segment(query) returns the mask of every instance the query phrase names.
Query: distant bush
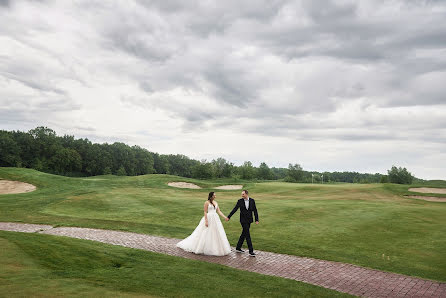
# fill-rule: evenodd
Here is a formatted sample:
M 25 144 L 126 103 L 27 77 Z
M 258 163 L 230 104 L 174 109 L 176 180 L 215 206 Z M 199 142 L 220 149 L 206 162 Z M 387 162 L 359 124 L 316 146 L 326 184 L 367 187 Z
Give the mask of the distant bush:
M 117 174 L 119 176 L 126 176 L 127 174 L 125 168 L 122 166 L 118 169 Z
M 255 169 L 250 161 L 246 161 L 248 162 L 244 162 L 244 164 L 239 167 L 238 168 L 238 173 L 241 177 L 242 179 L 249 180 L 255 178 Z
M 412 184 L 414 177 L 410 172 L 408 172 L 406 168 L 396 167 L 397 166 L 392 166 L 392 167 L 388 172 L 388 179 L 390 183 L 403 184 Z
M 287 175 L 285 178 L 285 181 L 290 182 L 301 182 L 303 178 L 304 174 L 303 168 L 298 164 L 289 164 L 288 168 Z
M 106 167 L 103 171 L 103 174 L 106 175 L 111 175 L 112 173 L 111 168 L 110 167 Z

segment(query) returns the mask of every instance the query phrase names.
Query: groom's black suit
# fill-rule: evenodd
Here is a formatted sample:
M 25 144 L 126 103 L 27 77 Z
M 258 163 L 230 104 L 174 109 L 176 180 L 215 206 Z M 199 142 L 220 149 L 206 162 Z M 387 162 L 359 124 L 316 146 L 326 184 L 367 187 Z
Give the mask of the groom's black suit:
M 240 207 L 240 222 L 243 229 L 236 247 L 236 249 L 240 250 L 245 239 L 246 239 L 250 253 L 253 253 L 253 249 L 250 234 L 250 225 L 253 221 L 252 213 L 254 212 L 255 220 L 257 222 L 259 221 L 258 217 L 258 213 L 256 207 L 254 199 L 249 198 L 249 206 L 246 210 L 245 200 L 242 198 L 237 201 L 237 202 L 234 208 L 228 216 L 229 219 Z

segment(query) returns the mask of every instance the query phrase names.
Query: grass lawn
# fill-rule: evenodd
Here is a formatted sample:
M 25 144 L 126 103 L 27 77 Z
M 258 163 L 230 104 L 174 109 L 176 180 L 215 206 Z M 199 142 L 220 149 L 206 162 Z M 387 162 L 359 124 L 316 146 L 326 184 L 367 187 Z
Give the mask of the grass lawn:
M 149 296 L 198 297 L 237 297 L 241 296 L 270 297 L 352 297 L 345 294 L 292 280 L 262 275 L 229 268 L 224 266 L 180 258 L 133 249 L 120 247 L 83 240 L 52 236 L 0 231 L 0 297 L 37 297 L 41 296 L 62 297 L 70 296 L 87 297 L 145 297 Z
M 261 223 L 252 227 L 251 232 L 255 249 L 350 263 L 383 270 L 442 281 L 446 281 L 446 203 L 425 201 L 403 197 L 411 186 L 384 184 L 297 184 L 278 182 L 244 182 L 244 186 L 256 200 Z M 202 208 L 208 192 L 218 185 L 235 183 L 229 180 L 203 181 L 165 175 L 149 175 L 134 177 L 100 176 L 85 178 L 71 178 L 47 174 L 28 169 L 0 168 L 0 178 L 30 182 L 39 188 L 28 194 L 0 195 L 0 221 L 5 221 L 99 228 L 130 231 L 179 238 L 184 238 L 192 232 L 202 217 Z M 216 195 L 223 213 L 228 214 L 240 196 L 240 191 L 220 191 Z M 230 243 L 234 246 L 241 231 L 237 213 L 229 222 L 224 224 Z M 199 190 L 178 189 L 167 186 L 169 181 L 183 181 L 196 183 L 204 188 Z

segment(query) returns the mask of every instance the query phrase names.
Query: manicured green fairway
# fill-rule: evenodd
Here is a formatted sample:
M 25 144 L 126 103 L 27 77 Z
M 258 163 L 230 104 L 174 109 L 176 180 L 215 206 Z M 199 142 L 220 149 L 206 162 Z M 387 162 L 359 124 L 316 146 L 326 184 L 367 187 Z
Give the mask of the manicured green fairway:
M 250 229 L 255 249 L 344 262 L 446 282 L 446 203 L 430 202 L 402 197 L 410 186 L 374 184 L 340 184 L 324 185 L 296 184 L 277 182 L 255 183 L 249 182 L 244 185 L 256 200 L 261 224 Z M 71 178 L 51 175 L 27 169 L 0 168 L 0 178 L 30 182 L 39 187 L 32 194 L 0 195 L 0 221 L 17 221 L 29 223 L 42 223 L 122 230 L 180 238 L 184 238 L 192 232 L 202 216 L 202 206 L 213 186 L 231 183 L 234 181 L 202 181 L 164 175 L 150 175 L 134 177 L 101 176 L 88 178 Z M 240 190 L 234 191 L 217 191 L 217 199 L 223 212 L 228 214 L 240 196 Z M 234 246 L 241 231 L 237 216 L 224 225 L 230 242 Z M 206 188 L 199 190 L 177 189 L 167 186 L 168 181 L 188 181 Z

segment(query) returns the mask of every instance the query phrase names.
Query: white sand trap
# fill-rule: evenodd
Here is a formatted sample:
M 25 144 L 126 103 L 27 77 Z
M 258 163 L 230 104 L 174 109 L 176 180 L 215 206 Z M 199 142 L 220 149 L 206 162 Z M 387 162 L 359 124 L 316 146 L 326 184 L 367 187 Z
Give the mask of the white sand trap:
M 201 189 L 201 187 L 197 185 L 192 183 L 182 182 L 169 182 L 168 185 L 173 187 L 182 188 L 197 189 Z
M 446 189 L 444 188 L 411 188 L 408 190 L 412 192 L 429 193 L 446 194 Z
M 4 180 L 0 180 L 0 194 L 13 194 L 30 192 L 36 190 L 36 188 L 34 185 L 22 182 L 16 181 Z
M 221 186 L 215 187 L 215 189 L 228 190 L 233 190 L 242 189 L 243 185 L 225 185 Z
M 438 197 L 433 197 L 417 196 L 406 196 L 404 197 L 419 199 L 427 201 L 438 202 L 446 202 L 446 198 Z

